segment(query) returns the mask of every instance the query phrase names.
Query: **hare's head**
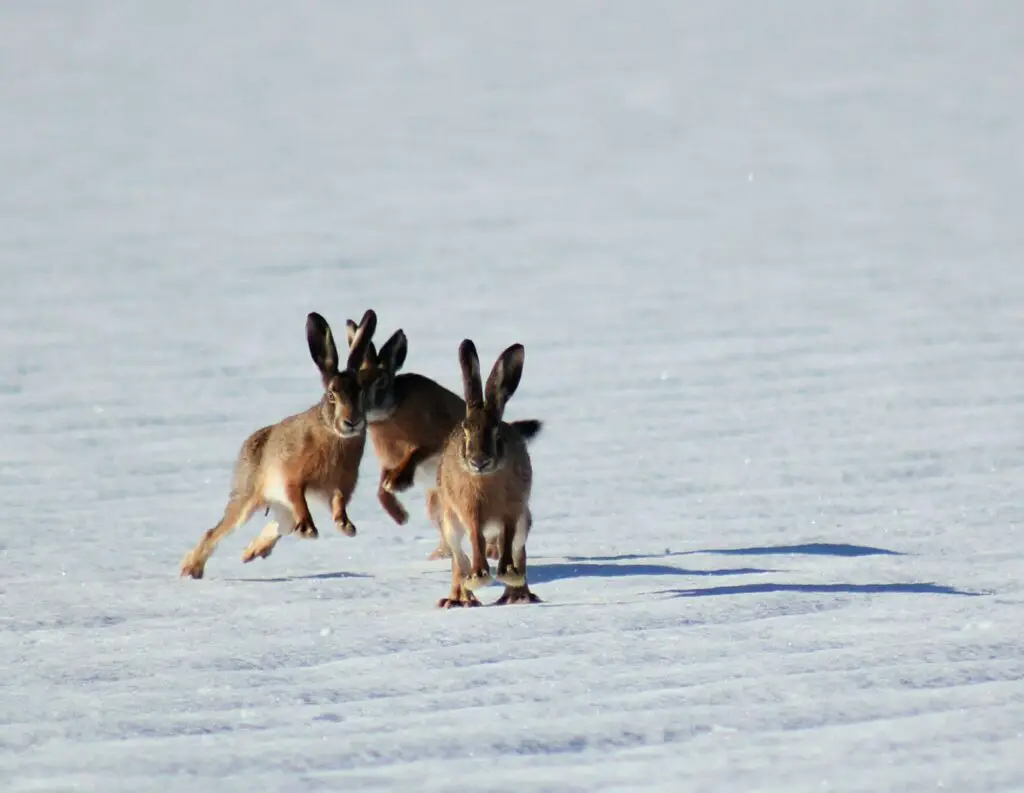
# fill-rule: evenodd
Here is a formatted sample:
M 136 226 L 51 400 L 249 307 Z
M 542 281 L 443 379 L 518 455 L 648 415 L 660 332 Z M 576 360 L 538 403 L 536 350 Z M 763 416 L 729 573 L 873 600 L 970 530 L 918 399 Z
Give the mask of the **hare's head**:
M 482 388 L 479 361 L 474 343 L 466 338 L 459 347 L 459 359 L 462 372 L 467 413 L 460 427 L 463 435 L 458 455 L 460 463 L 465 470 L 474 475 L 494 474 L 504 466 L 506 459 L 501 425 L 505 404 L 517 389 L 522 375 L 525 351 L 521 344 L 511 345 L 496 359 L 486 383 L 486 388 Z
M 371 342 L 368 346 L 359 371 L 359 379 L 362 390 L 367 422 L 385 421 L 393 414 L 397 407 L 394 385 L 396 375 L 404 363 L 407 353 L 407 339 L 402 329 L 397 329 L 378 351 Z M 353 350 L 359 327 L 350 319 L 346 324 L 350 350 Z
M 332 331 L 326 320 L 316 312 L 310 313 L 307 318 L 306 331 L 311 357 L 321 372 L 324 394 L 320 404 L 320 414 L 325 424 L 338 435 L 344 438 L 357 436 L 365 432 L 366 422 L 358 375 L 358 370 L 362 364 L 376 327 L 376 315 L 372 309 L 366 311 L 355 333 L 345 369 L 339 371 L 339 358 Z

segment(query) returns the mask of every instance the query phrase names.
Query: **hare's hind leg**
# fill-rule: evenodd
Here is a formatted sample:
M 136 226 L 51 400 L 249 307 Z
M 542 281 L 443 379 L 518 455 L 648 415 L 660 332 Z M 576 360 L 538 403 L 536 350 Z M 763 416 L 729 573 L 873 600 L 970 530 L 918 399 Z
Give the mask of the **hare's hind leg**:
M 498 561 L 498 579 L 506 584 L 505 590 L 495 605 L 503 605 L 521 603 L 539 603 L 543 601 L 530 590 L 527 581 L 527 563 L 526 540 L 532 524 L 532 517 L 528 509 L 511 527 L 507 522 L 502 529 L 502 555 L 507 557 Z M 505 565 L 506 576 L 502 578 L 502 561 L 508 561 L 508 556 L 511 556 L 511 565 Z
M 438 531 L 439 535 L 439 542 L 437 548 L 428 556 L 428 560 L 433 560 L 445 558 L 450 558 L 452 554 L 446 542 L 441 516 L 442 510 L 440 495 L 436 489 L 428 489 L 426 499 L 428 519 L 434 524 Z
M 281 537 L 292 532 L 295 527 L 295 522 L 289 511 L 278 505 L 273 505 L 274 519 L 265 526 L 261 532 L 247 547 L 242 555 L 242 563 L 248 563 L 257 558 L 266 558 L 270 555 Z
M 378 500 L 385 511 L 398 525 L 404 525 L 408 520 L 408 512 L 392 491 L 386 488 L 385 483 L 391 473 L 391 469 L 382 468 L 377 493 Z
M 207 531 L 193 549 L 187 554 L 182 563 L 180 575 L 198 579 L 203 577 L 206 562 L 221 540 L 230 533 L 247 522 L 259 505 L 258 497 L 251 496 L 246 498 L 233 497 L 227 504 L 221 521 L 213 528 Z

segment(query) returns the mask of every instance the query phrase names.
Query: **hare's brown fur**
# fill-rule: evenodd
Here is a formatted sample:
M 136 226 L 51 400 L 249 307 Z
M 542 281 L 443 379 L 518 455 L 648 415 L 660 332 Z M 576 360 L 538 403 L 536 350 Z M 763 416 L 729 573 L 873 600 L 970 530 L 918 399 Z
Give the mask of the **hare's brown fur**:
M 452 556 L 452 583 L 450 595 L 439 602 L 442 607 L 479 604 L 472 591 L 490 583 L 491 577 L 486 551 L 488 536 L 497 541 L 498 557 L 497 578 L 507 586 L 498 603 L 537 602 L 527 583 L 526 542 L 532 522 L 529 504 L 533 477 L 532 464 L 525 439 L 514 426 L 502 421 L 504 404 L 517 388 L 522 369 L 523 349 L 521 345 L 511 345 L 496 361 L 487 383 L 486 402 L 479 384 L 479 366 L 473 342 L 465 340 L 459 348 L 466 391 L 466 415 L 450 434 L 444 446 L 437 472 L 437 497 L 431 501 L 432 510 L 440 512 L 444 539 Z M 463 533 L 469 533 L 472 559 L 467 558 L 461 548 Z
M 373 344 L 369 344 L 359 375 L 366 399 L 368 432 L 381 468 L 377 494 L 379 502 L 396 523 L 403 526 L 408 520 L 408 512 L 395 495 L 411 487 L 420 467 L 433 474 L 448 436 L 466 415 L 466 403 L 462 398 L 430 378 L 414 373 L 397 374 L 406 357 L 407 341 L 403 330 L 399 329 L 381 347 L 379 353 Z M 440 511 L 434 507 L 436 494 L 427 479 L 427 515 L 441 534 Z M 540 421 L 528 420 L 515 424 L 526 441 L 534 437 L 542 427 Z M 442 536 L 438 548 L 429 555 L 431 559 L 450 555 Z M 499 551 L 497 543 L 488 543 L 487 556 L 498 559 Z M 350 345 L 356 329 L 355 323 L 348 319 L 347 326 Z
M 341 531 L 353 537 L 357 531 L 345 510 L 358 482 L 358 468 L 366 445 L 365 423 L 356 373 L 351 368 L 356 359 L 353 355 L 345 372 L 337 370 L 337 355 L 329 329 L 322 317 L 312 314 L 306 323 L 311 353 L 321 370 L 325 392 L 319 404 L 254 432 L 242 445 L 235 465 L 232 489 L 220 523 L 206 532 L 182 563 L 181 574 L 201 579 L 207 559 L 225 536 L 248 521 L 257 509 L 273 509 L 276 517 L 246 549 L 242 561 L 267 557 L 280 537 L 293 531 L 306 538 L 319 536 L 307 504 L 307 494 L 317 497 L 330 504 L 332 517 Z M 375 328 L 376 318 L 371 310 L 364 315 L 359 342 L 361 354 Z
M 414 373 L 406 373 L 396 377 L 394 383 L 395 411 L 385 419 L 370 421 L 368 430 L 373 447 L 382 469 L 378 492 L 378 498 L 385 509 L 397 523 L 404 524 L 408 519 L 408 513 L 394 494 L 408 488 L 414 479 L 416 468 L 438 456 L 449 433 L 465 414 L 465 407 L 462 399 L 430 379 Z

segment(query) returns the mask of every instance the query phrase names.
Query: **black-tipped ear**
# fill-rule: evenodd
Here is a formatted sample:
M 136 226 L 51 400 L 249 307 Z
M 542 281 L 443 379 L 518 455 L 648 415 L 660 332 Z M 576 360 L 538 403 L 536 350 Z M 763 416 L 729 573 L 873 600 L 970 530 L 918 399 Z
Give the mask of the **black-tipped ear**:
M 483 407 L 483 395 L 478 355 L 474 343 L 466 338 L 459 346 L 459 360 L 463 378 L 465 400 L 467 405 L 467 410 Z
M 523 440 L 528 442 L 534 439 L 540 432 L 543 426 L 541 420 L 531 419 L 527 419 L 510 422 L 510 426 L 514 427 L 519 433 Z
M 325 319 L 318 312 L 312 312 L 307 315 L 306 330 L 308 345 L 312 359 L 325 377 L 338 373 L 338 355 L 331 328 Z
M 372 337 L 376 329 L 377 321 L 376 313 L 369 308 L 364 314 L 360 323 L 351 339 L 347 364 L 347 368 L 352 371 L 359 371 L 370 349 Z
M 376 365 L 377 361 L 377 350 L 371 341 L 368 346 L 361 366 L 368 365 Z M 347 342 L 349 350 L 351 350 L 358 328 L 355 322 L 350 319 L 346 319 L 346 326 Z
M 486 400 L 485 405 L 487 409 L 497 420 L 501 419 L 507 401 L 515 392 L 518 387 L 523 371 L 525 352 L 523 345 L 518 343 L 510 346 L 496 360 L 489 375 L 486 385 L 485 394 Z
M 397 329 L 381 348 L 377 359 L 379 364 L 393 374 L 401 368 L 405 361 L 407 353 L 407 338 L 402 329 Z

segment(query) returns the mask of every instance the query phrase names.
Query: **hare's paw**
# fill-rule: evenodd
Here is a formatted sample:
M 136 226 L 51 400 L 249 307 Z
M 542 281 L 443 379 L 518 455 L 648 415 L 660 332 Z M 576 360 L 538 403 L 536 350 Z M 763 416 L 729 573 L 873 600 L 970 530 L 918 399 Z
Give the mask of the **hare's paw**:
M 472 592 L 464 590 L 457 595 L 447 597 L 439 600 L 437 606 L 444 609 L 463 607 L 477 607 L 482 605 Z
M 408 512 L 405 508 L 390 491 L 384 489 L 383 482 L 378 491 L 378 499 L 381 505 L 394 522 L 399 525 L 404 525 L 408 522 L 409 516 Z
M 433 560 L 451 558 L 452 555 L 450 550 L 442 543 L 428 556 L 428 560 Z
M 468 577 L 464 580 L 463 585 L 467 590 L 473 591 L 489 585 L 492 581 L 492 577 L 489 569 L 485 563 L 480 569 L 472 571 Z
M 275 546 L 275 543 L 262 543 L 257 539 L 252 542 L 245 550 L 242 555 L 242 563 L 248 563 L 258 558 L 264 559 L 270 556 Z
M 496 601 L 495 605 L 504 605 L 528 603 L 542 603 L 543 601 L 525 586 L 519 587 L 507 586 L 501 597 Z
M 204 574 L 205 560 L 194 551 L 186 555 L 182 563 L 180 573 L 180 577 L 189 577 L 195 579 L 202 579 Z
M 524 574 L 516 568 L 514 564 L 508 563 L 504 565 L 499 562 L 496 577 L 498 581 L 510 588 L 518 588 L 525 587 L 526 583 L 526 578 Z
M 392 494 L 399 492 L 396 486 L 396 478 L 394 469 L 390 469 L 383 474 L 381 481 L 381 488 L 385 491 Z
M 336 521 L 336 526 L 339 531 L 349 537 L 353 537 L 356 536 L 357 532 L 356 526 L 350 520 L 346 519 L 342 520 Z
M 415 472 L 414 467 L 410 465 L 398 472 L 393 471 L 386 477 L 385 484 L 386 489 L 393 493 L 397 493 L 406 491 L 414 484 Z
M 294 531 L 299 537 L 307 539 L 317 539 L 319 536 L 319 532 L 311 520 L 299 523 L 295 528 Z

